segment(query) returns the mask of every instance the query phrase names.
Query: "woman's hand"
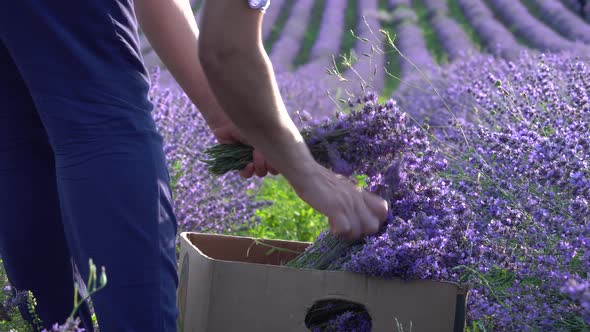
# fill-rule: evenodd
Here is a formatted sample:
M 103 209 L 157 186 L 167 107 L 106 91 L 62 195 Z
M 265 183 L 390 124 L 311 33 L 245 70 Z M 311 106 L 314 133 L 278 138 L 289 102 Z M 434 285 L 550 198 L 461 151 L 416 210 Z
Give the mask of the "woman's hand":
M 247 141 L 241 134 L 237 128 L 229 119 L 225 119 L 211 128 L 215 136 L 220 144 L 232 144 L 239 143 L 247 145 L 251 145 Z M 269 164 L 260 151 L 254 148 L 253 155 L 253 162 L 249 163 L 244 169 L 238 173 L 244 178 L 250 178 L 255 174 L 259 177 L 264 177 L 269 173 L 273 175 L 277 175 L 280 173 Z

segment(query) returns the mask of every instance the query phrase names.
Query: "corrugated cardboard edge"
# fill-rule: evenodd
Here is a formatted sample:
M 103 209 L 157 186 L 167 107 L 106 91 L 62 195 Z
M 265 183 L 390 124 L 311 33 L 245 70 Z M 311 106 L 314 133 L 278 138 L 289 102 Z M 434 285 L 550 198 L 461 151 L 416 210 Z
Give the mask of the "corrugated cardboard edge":
M 206 331 L 208 323 L 209 311 L 204 309 L 209 307 L 211 292 L 211 288 L 207 287 L 194 287 L 197 285 L 211 285 L 214 272 L 214 265 L 212 260 L 204 255 L 190 255 L 189 251 L 199 250 L 190 241 L 187 237 L 188 233 L 183 233 L 180 237 L 180 258 L 183 262 L 180 272 L 180 283 L 178 291 L 179 313 L 179 318 L 178 323 L 184 322 L 183 326 L 179 326 L 179 331 L 190 332 L 194 331 L 188 329 L 188 326 L 194 326 L 197 322 L 201 322 L 198 331 Z M 199 308 L 202 310 L 191 310 L 189 315 L 185 308 Z

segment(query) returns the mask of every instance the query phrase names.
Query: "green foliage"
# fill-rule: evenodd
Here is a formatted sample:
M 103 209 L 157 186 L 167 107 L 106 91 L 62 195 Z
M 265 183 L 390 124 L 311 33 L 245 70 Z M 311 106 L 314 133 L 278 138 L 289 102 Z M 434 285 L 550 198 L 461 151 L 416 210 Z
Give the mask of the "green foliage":
M 297 67 L 302 65 L 308 62 L 310 57 L 310 53 L 316 41 L 318 36 L 321 23 L 325 12 L 326 0 L 316 0 L 312 9 L 310 22 L 306 29 L 306 32 L 303 39 L 301 47 L 297 56 L 294 61 L 294 65 Z
M 28 312 L 33 320 L 33 326 L 22 318 L 21 314 L 16 310 L 9 312 L 5 312 L 3 305 L 6 299 L 6 293 L 3 291 L 6 286 L 10 286 L 3 264 L 3 260 L 0 258 L 0 331 L 21 332 L 31 332 L 34 330 L 43 330 L 43 323 L 36 312 L 37 303 L 36 299 L 31 291 L 26 291 L 27 299 L 26 303 Z M 88 297 L 81 299 L 78 298 L 78 283 L 75 284 L 74 307 L 67 320 L 73 320 L 75 314 L 79 308 L 85 301 L 89 301 L 91 296 L 102 289 L 107 285 L 107 277 L 105 268 L 102 267 L 100 275 L 97 275 L 97 267 L 93 264 L 92 260 L 89 260 L 90 273 L 88 283 L 87 281 Z M 97 327 L 97 318 L 93 312 L 92 319 L 95 327 Z M 62 322 L 53 322 L 56 323 L 64 323 Z
M 0 312 L 0 331 L 9 331 L 13 330 L 16 332 L 28 332 L 33 330 L 28 323 L 24 320 L 18 312 L 4 313 Z M 5 302 L 6 298 L 5 292 L 3 291 L 4 287 L 9 285 L 5 270 L 4 271 L 3 261 L 4 260 L 0 259 L 0 305 Z M 6 313 L 8 317 L 4 317 Z M 1 312 L 3 308 L 0 307 Z
M 313 242 L 319 233 L 328 226 L 326 217 L 312 208 L 305 202 L 299 198 L 286 179 L 281 176 L 265 178 L 256 199 L 260 201 L 271 201 L 273 204 L 256 211 L 256 216 L 260 218 L 262 222 L 251 229 L 239 232 L 239 235 L 271 239 L 280 239 Z

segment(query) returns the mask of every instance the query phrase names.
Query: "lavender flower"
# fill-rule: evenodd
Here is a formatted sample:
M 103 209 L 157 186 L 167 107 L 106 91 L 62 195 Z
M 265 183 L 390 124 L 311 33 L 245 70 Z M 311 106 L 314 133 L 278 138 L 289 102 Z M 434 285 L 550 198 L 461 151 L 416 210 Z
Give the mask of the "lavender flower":
M 370 318 L 367 313 L 359 313 L 348 311 L 342 314 L 337 316 L 328 322 L 325 327 L 320 327 L 312 328 L 312 332 L 340 332 L 344 331 L 351 332 L 370 332 L 372 326 Z

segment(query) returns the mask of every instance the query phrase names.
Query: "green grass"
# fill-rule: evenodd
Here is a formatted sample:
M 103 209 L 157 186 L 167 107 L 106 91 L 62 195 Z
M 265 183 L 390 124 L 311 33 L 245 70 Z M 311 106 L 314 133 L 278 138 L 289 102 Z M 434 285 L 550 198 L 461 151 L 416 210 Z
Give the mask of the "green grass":
M 280 13 L 270 34 L 267 38 L 264 43 L 266 51 L 269 55 L 275 43 L 279 38 L 282 31 L 290 15 L 296 0 L 286 0 L 283 5 L 280 9 Z
M 295 68 L 306 63 L 309 61 L 310 54 L 313 47 L 317 39 L 323 17 L 325 12 L 326 4 L 326 0 L 315 0 L 314 5 L 312 9 L 310 21 L 307 27 L 305 35 L 303 40 L 302 45 L 298 54 L 294 61 Z
M 418 25 L 421 30 L 428 50 L 431 56 L 436 62 L 438 65 L 448 63 L 448 57 L 446 53 L 443 49 L 439 40 L 433 28 L 430 23 L 428 16 L 428 12 L 422 0 L 412 0 L 413 9 L 417 16 L 418 20 Z
M 275 177 L 265 177 L 261 188 L 257 195 L 256 199 L 262 201 L 273 201 L 272 205 L 260 209 L 256 211 L 256 215 L 261 219 L 260 224 L 250 229 L 238 233 L 238 235 L 255 237 L 257 238 L 278 239 L 313 242 L 321 231 L 328 227 L 327 218 L 323 215 L 312 208 L 306 203 L 300 199 L 284 177 L 279 176 Z
M 458 0 L 448 0 L 449 15 L 460 25 L 476 48 L 476 49 L 481 50 L 482 48 L 482 43 L 478 35 L 468 21 L 459 5 Z
M 355 45 L 357 40 L 350 30 L 356 31 L 359 22 L 358 11 L 358 0 L 347 0 L 347 5 L 345 15 L 345 21 L 344 32 L 342 36 L 340 49 L 339 54 L 348 57 Z M 336 66 L 339 72 L 343 72 L 348 68 L 342 63 L 341 59 L 337 59 Z
M 395 49 L 385 40 L 385 44 L 382 49 L 385 53 L 385 68 L 386 72 L 385 77 L 385 82 L 383 90 L 379 98 L 381 103 L 387 101 L 399 85 L 400 81 L 399 79 L 391 76 L 392 75 L 399 77 L 400 70 L 399 55 Z M 393 24 L 386 22 L 382 22 L 382 30 L 386 31 L 392 40 L 395 38 L 396 33 Z M 379 0 L 379 11 L 388 11 L 388 0 Z
M 19 332 L 27 332 L 32 331 L 32 327 L 21 317 L 20 313 L 15 312 L 8 313 L 10 317 L 10 320 L 3 319 L 2 315 L 0 315 L 0 331 L 9 331 L 13 330 Z M 5 272 L 2 259 L 0 259 L 0 306 L 6 300 L 6 296 L 4 291 L 4 287 L 8 285 L 8 279 Z

